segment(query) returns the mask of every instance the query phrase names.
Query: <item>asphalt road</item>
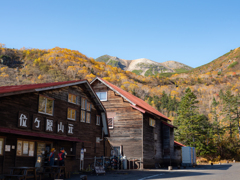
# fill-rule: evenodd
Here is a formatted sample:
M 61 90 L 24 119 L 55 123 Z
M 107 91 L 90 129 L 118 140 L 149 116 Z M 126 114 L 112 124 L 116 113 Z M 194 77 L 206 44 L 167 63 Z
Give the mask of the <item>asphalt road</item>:
M 177 180 L 200 180 L 198 179 L 205 180 L 236 180 L 240 179 L 240 163 L 235 163 L 233 164 L 229 164 L 215 165 L 211 166 L 211 165 L 198 166 L 195 168 L 179 169 L 175 169 L 171 171 L 166 170 L 162 169 L 151 169 L 153 170 L 148 169 L 140 171 L 141 170 L 129 171 L 119 171 L 109 172 L 105 175 L 87 175 L 87 179 L 90 180 L 158 180 L 162 179 Z M 73 180 L 79 179 L 80 175 L 76 175 L 70 178 Z

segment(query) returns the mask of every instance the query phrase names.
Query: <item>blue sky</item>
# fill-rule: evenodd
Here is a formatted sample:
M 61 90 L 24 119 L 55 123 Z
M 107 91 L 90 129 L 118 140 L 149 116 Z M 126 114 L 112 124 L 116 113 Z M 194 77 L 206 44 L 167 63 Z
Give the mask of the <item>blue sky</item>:
M 207 63 L 235 48 L 240 47 L 240 1 L 236 0 L 151 0 L 58 0 L 45 1 L 47 0 L 14 0 L 0 0 L 1 12 L 0 20 L 1 24 L 0 33 L 0 43 L 4 43 L 9 48 L 19 48 L 23 47 L 30 48 L 49 49 L 57 46 L 77 50 L 89 57 L 97 58 L 102 55 L 106 54 L 129 60 L 141 58 L 147 58 L 158 62 L 162 62 L 172 60 L 178 61 L 193 67 L 197 67 Z

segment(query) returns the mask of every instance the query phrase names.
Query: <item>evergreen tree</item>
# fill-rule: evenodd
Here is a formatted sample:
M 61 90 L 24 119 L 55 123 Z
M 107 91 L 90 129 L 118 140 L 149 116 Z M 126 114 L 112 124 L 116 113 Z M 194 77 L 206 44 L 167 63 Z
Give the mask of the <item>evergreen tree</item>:
M 212 121 L 213 132 L 215 135 L 216 133 L 218 137 L 217 140 L 218 144 L 220 141 L 220 133 L 221 135 L 220 131 L 221 131 L 220 127 L 220 123 L 219 123 L 217 110 L 216 110 L 219 103 L 219 101 L 218 103 L 214 97 L 213 100 L 211 107 L 211 112 L 213 116 L 213 123 Z
M 240 115 L 239 116 L 240 112 L 239 110 L 240 104 L 240 99 L 239 95 L 235 96 L 232 94 L 230 90 L 229 90 L 225 93 L 221 93 L 220 99 L 221 98 L 223 102 L 223 109 L 222 114 L 225 115 L 223 121 L 227 122 L 229 125 L 229 126 L 225 128 L 229 128 L 230 136 L 231 138 L 233 134 L 234 132 L 234 134 L 239 133 L 240 136 L 240 127 L 239 123 Z M 236 131 L 237 129 L 238 127 L 238 131 Z
M 207 117 L 199 114 L 197 105 L 198 101 L 196 95 L 192 92 L 190 88 L 186 88 L 185 95 L 183 96 L 179 105 L 177 113 L 178 113 L 176 120 L 174 120 L 174 126 L 175 124 L 178 128 L 179 129 L 175 130 L 175 135 L 176 139 L 186 145 L 196 147 L 200 155 L 201 154 L 212 153 L 212 152 L 211 148 L 207 147 L 208 145 L 206 142 L 207 139 L 210 139 L 210 133 L 206 133 L 210 131 L 211 127 L 209 125 Z

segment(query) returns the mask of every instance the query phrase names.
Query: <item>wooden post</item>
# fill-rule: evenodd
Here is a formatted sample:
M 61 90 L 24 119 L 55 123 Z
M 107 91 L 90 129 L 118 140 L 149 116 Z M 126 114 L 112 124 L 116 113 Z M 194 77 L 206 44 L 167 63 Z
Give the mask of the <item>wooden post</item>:
M 94 168 L 96 165 L 96 155 L 94 158 Z
M 141 168 L 141 157 L 140 159 L 140 170 Z
M 105 157 L 103 155 L 103 169 L 104 167 L 105 161 Z
M 119 171 L 119 155 L 118 157 L 118 160 L 117 167 Z
M 129 170 L 130 168 L 130 157 L 129 159 Z

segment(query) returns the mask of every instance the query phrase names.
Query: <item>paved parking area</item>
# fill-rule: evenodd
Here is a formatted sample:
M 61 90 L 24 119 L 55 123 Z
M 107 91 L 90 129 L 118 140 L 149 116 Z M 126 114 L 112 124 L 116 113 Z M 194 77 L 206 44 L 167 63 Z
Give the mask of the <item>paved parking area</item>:
M 198 166 L 194 168 L 180 169 L 174 169 L 171 171 L 166 170 L 168 169 L 151 169 L 137 170 L 121 171 L 123 170 L 107 172 L 106 175 L 87 174 L 87 179 L 90 180 L 155 180 L 159 179 L 184 180 L 190 180 L 194 179 L 195 180 L 202 179 L 206 180 L 225 179 L 239 179 L 240 177 L 240 163 L 236 163 L 232 164 L 228 164 L 216 165 L 211 166 L 211 165 Z M 74 175 L 69 179 L 74 180 L 79 180 L 80 174 L 78 175 Z

